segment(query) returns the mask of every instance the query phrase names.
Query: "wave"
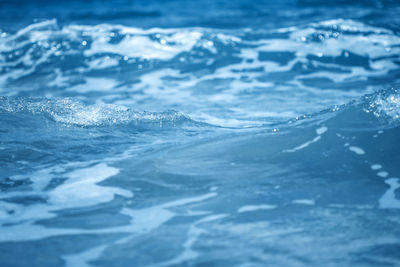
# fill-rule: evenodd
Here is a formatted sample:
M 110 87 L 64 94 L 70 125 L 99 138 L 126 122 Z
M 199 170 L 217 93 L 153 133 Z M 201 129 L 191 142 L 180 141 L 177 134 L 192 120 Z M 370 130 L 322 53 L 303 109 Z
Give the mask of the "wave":
M 350 122 L 360 125 L 362 120 L 368 124 L 375 123 L 376 125 L 397 126 L 400 120 L 400 93 L 398 89 L 392 88 L 365 95 L 360 98 L 343 105 L 336 105 L 315 113 L 306 114 L 289 119 L 254 127 L 226 127 L 216 124 L 209 124 L 199 121 L 193 120 L 190 116 L 178 111 L 171 110 L 163 112 L 158 112 L 136 111 L 128 107 L 122 105 L 108 104 L 96 104 L 90 105 L 71 98 L 55 99 L 27 98 L 16 98 L 0 97 L 0 112 L 3 116 L 16 115 L 22 115 L 26 114 L 43 117 L 62 124 L 86 127 L 101 127 L 130 125 L 139 126 L 153 126 L 162 128 L 190 126 L 202 126 L 215 127 L 235 130 L 236 129 L 250 129 L 255 128 L 272 129 L 290 127 L 294 125 L 300 125 L 315 121 L 322 121 L 337 116 L 352 118 L 356 116 L 361 117 L 355 121 Z
M 88 127 L 93 126 L 131 125 L 155 125 L 159 127 L 180 125 L 184 123 L 197 123 L 182 113 L 176 111 L 156 112 L 140 112 L 134 111 L 122 105 L 104 104 L 86 105 L 79 101 L 67 98 L 54 100 L 46 99 L 22 98 L 14 98 L 0 97 L 0 113 L 7 116 L 17 114 L 28 114 L 36 116 L 42 116 L 63 124 Z
M 363 3 L 340 0 L 323 5 L 321 0 L 256 1 L 249 3 L 242 1 L 152 1 L 137 5 L 127 0 L 105 4 L 101 1 L 43 2 L 45 7 L 18 0 L 19 4 L 3 1 L 0 35 L 0 256 L 6 265 L 55 265 L 64 263 L 69 266 L 104 265 L 168 266 L 173 265 L 260 265 L 267 262 L 274 266 L 321 265 L 331 262 L 341 266 L 394 264 L 398 258 L 398 229 L 400 174 L 400 39 L 396 14 L 400 5 L 379 0 Z M 44 18 L 56 17 L 60 20 L 47 20 L 20 27 L 37 14 Z M 14 257 L 23 248 L 34 256 L 42 253 L 46 257 Z M 162 25 L 166 28 L 146 28 L 152 25 Z M 327 19 L 342 16 L 353 19 Z M 122 23 L 133 27 L 107 23 Z
M 377 91 L 352 100 L 346 104 L 338 105 L 334 105 L 317 112 L 309 113 L 293 117 L 287 120 L 282 120 L 270 123 L 252 126 L 240 127 L 224 127 L 229 129 L 260 130 L 263 132 L 275 133 L 284 132 L 293 132 L 298 128 L 305 129 L 310 128 L 313 132 L 316 126 L 329 122 L 333 124 L 335 129 L 341 129 L 345 128 L 350 129 L 355 133 L 359 131 L 378 131 L 378 130 L 395 128 L 400 125 L 400 93 L 399 89 L 391 88 Z
M 287 235 L 287 230 L 295 224 L 311 230 L 323 226 L 323 232 L 332 231 L 330 238 L 337 244 L 337 226 L 345 220 L 356 220 L 344 225 L 354 234 L 367 216 L 373 213 L 398 215 L 394 210 L 400 208 L 400 202 L 396 191 L 399 187 L 399 146 L 397 140 L 400 133 L 399 120 L 399 90 L 391 89 L 369 94 L 346 104 L 272 125 L 254 128 L 231 129 L 211 135 L 185 138 L 169 131 L 150 131 L 143 135 L 131 135 L 129 129 L 132 122 L 129 109 L 118 105 L 88 105 L 69 99 L 49 100 L 0 98 L 0 137 L 0 163 L 7 166 L 0 183 L 2 194 L 0 201 L 1 217 L 4 222 L 1 238 L 3 242 L 31 242 L 73 236 L 101 235 L 118 233 L 133 240 L 147 233 L 158 234 L 158 229 L 178 225 L 177 235 L 182 231 L 182 219 L 197 221 L 216 217 L 216 222 L 210 226 L 223 230 L 224 235 L 238 235 L 242 236 L 244 224 L 246 233 L 259 238 L 260 230 L 269 233 L 270 222 L 279 226 L 282 231 L 272 235 L 274 244 Z M 66 127 L 52 135 L 47 135 L 46 127 L 31 122 L 49 118 L 55 128 L 65 124 L 79 127 Z M 27 131 L 22 135 L 5 132 L 8 117 L 21 121 L 16 132 Z M 291 233 L 290 245 L 295 237 L 302 240 L 304 231 Z M 105 130 L 112 138 L 99 137 L 97 133 Z M 103 213 L 112 214 L 113 218 L 99 220 Z M 269 224 L 265 227 L 259 224 L 264 218 Z M 119 245 L 111 242 L 108 247 L 115 249 Z M 114 223 L 114 217 L 128 218 Z M 75 223 L 82 215 L 84 223 Z M 29 132 L 34 132 L 34 140 L 30 139 Z M 306 222 L 303 216 L 313 216 Z M 196 132 L 207 130 L 197 127 Z M 348 240 L 346 235 L 340 242 Z
M 339 105 L 382 88 L 397 86 L 399 82 L 398 62 L 400 51 L 400 37 L 392 30 L 369 25 L 352 20 L 338 19 L 273 30 L 258 29 L 224 30 L 205 28 L 159 28 L 145 29 L 107 24 L 93 26 L 77 25 L 59 26 L 56 20 L 45 21 L 31 25 L 15 33 L 3 33 L 0 39 L 0 94 L 7 96 L 62 98 L 68 97 L 89 98 L 95 102 L 133 106 L 139 110 L 160 110 L 177 109 L 198 121 L 233 127 L 251 126 L 288 119 L 303 114 L 316 112 L 335 104 Z

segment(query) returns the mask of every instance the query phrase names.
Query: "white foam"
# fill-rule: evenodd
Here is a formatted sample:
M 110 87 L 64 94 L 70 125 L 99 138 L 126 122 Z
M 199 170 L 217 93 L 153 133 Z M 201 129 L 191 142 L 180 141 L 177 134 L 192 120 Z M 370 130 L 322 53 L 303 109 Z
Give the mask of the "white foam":
M 291 149 L 286 149 L 281 152 L 288 152 L 290 153 L 295 152 L 299 150 L 303 149 L 309 146 L 309 145 L 318 141 L 321 139 L 321 135 L 328 131 L 328 127 L 324 126 L 321 127 L 316 129 L 316 133 L 317 135 L 315 138 L 300 145 Z
M 389 185 L 390 187 L 379 200 L 379 207 L 383 209 L 400 209 L 400 200 L 396 199 L 395 196 L 395 191 L 400 187 L 399 178 L 390 178 L 385 180 L 385 183 Z
M 217 191 L 218 189 L 218 187 L 217 186 L 213 186 L 211 187 L 210 187 L 209 191 L 214 192 L 212 191 Z
M 115 44 L 110 42 L 106 35 L 100 36 L 94 36 L 95 38 L 90 48 L 84 52 L 86 56 L 105 53 L 112 53 L 126 56 L 134 58 L 155 59 L 168 60 L 185 51 L 191 50 L 192 48 L 201 37 L 202 33 L 195 31 L 186 30 L 184 31 L 179 31 L 171 35 L 165 35 L 161 41 L 151 39 L 147 36 L 139 35 L 128 35 L 121 41 Z
M 118 174 L 119 170 L 102 163 L 94 166 L 74 171 L 68 174 L 66 182 L 56 188 L 49 193 L 50 200 L 49 203 L 54 205 L 54 209 L 77 208 L 77 207 L 90 206 L 111 201 L 116 194 L 129 198 L 134 196 L 131 192 L 127 190 L 114 187 L 99 186 L 98 183 L 110 177 Z
M 297 200 L 293 200 L 292 203 L 295 204 L 310 205 L 315 205 L 315 201 L 311 199 L 295 199 Z
M 216 197 L 218 195 L 216 192 L 212 192 L 210 193 L 195 197 L 185 198 L 172 201 L 161 205 L 162 208 L 168 208 L 186 205 L 192 203 L 200 202 L 210 198 Z
M 274 209 L 278 206 L 274 205 L 263 204 L 261 205 L 249 205 L 240 207 L 237 211 L 239 213 L 255 211 L 260 210 L 269 210 Z
M 86 61 L 89 66 L 89 68 L 94 70 L 97 69 L 102 69 L 118 66 L 119 62 L 117 59 L 107 56 L 105 57 L 98 58 L 90 61 Z
M 319 136 L 320 135 L 324 134 L 328 129 L 327 127 L 323 126 L 319 128 L 316 130 L 316 132 Z
M 374 170 L 378 170 L 382 168 L 382 165 L 378 164 L 373 164 L 372 166 L 371 164 L 371 169 Z
M 384 178 L 388 177 L 389 173 L 385 171 L 381 171 L 377 173 L 378 176 Z
M 345 103 L 371 89 L 361 92 L 356 90 L 340 91 L 329 88 L 322 90 L 310 87 L 303 82 L 304 78 L 317 78 L 324 77 L 341 82 L 355 80 L 374 75 L 384 75 L 389 71 L 396 68 L 389 56 L 398 54 L 400 39 L 391 32 L 349 20 L 338 20 L 281 29 L 273 32 L 287 32 L 290 38 L 260 39 L 253 41 L 241 38 L 243 32 L 233 31 L 216 32 L 212 29 L 198 28 L 162 29 L 158 28 L 146 29 L 103 24 L 95 26 L 68 25 L 59 28 L 55 20 L 31 25 L 22 30 L 16 36 L 1 38 L 0 47 L 12 51 L 16 49 L 10 42 L 18 36 L 24 36 L 24 40 L 16 45 L 23 47 L 35 43 L 42 48 L 42 54 L 36 55 L 33 50 L 29 50 L 21 57 L 11 62 L 0 62 L 1 67 L 10 67 L 10 71 L 0 77 L 3 84 L 36 72 L 38 67 L 54 57 L 61 57 L 71 54 L 81 54 L 85 55 L 84 63 L 59 75 L 59 70 L 55 69 L 53 73 L 42 77 L 43 83 L 49 86 L 66 87 L 76 84 L 76 72 L 81 77 L 88 77 L 94 70 L 112 68 L 116 70 L 124 64 L 138 63 L 137 68 L 147 66 L 150 71 L 135 72 L 140 83 L 119 84 L 111 79 L 102 76 L 102 80 L 94 80 L 68 89 L 78 94 L 102 91 L 98 99 L 105 102 L 116 102 L 153 109 L 163 106 L 174 107 L 179 106 L 181 111 L 192 115 L 198 120 L 216 123 L 223 126 L 255 126 L 278 119 L 283 119 L 323 109 L 328 105 Z M 182 53 L 187 52 L 200 55 L 204 49 L 217 54 L 226 46 L 230 47 L 238 42 L 246 43 L 246 47 L 236 46 L 235 57 L 240 58 L 240 62 L 220 67 L 212 71 L 204 71 L 192 73 L 183 73 L 173 64 L 167 64 L 175 70 L 149 67 L 159 60 L 170 60 Z M 299 74 L 285 84 L 259 79 L 268 72 L 289 72 L 296 64 L 309 62 L 309 55 L 337 56 L 343 53 L 348 55 L 352 52 L 370 57 L 383 59 L 371 61 L 372 68 L 368 68 L 331 63 L 313 62 L 316 67 L 330 67 L 339 65 L 344 71 L 340 73 L 324 72 L 320 71 L 303 75 Z M 278 62 L 259 60 L 259 54 L 263 51 L 272 52 L 291 51 L 295 54 L 294 58 L 282 65 Z M 192 63 L 212 63 L 215 58 L 194 59 L 182 55 L 181 60 Z M 209 88 L 208 83 L 213 83 L 213 94 L 191 92 L 204 87 Z M 324 37 L 320 43 L 306 40 L 318 34 Z M 271 90 L 273 94 L 253 94 L 258 90 Z M 83 43 L 80 48 L 75 49 L 71 47 L 71 42 Z M 50 97 L 60 93 L 59 89 L 47 92 Z M 60 39 L 67 50 L 57 48 Z M 342 29 L 357 29 L 357 35 Z M 121 91 L 134 96 L 120 97 Z M 291 92 L 290 98 L 279 91 Z M 210 109 L 214 115 L 208 118 L 203 114 L 211 114 Z M 397 109 L 387 110 L 393 115 Z M 117 34 L 119 42 L 112 38 Z M 9 90 L 8 96 L 16 92 Z M 362 54 L 358 47 L 364 47 Z M 252 69 L 260 69 L 260 71 L 247 71 Z M 337 37 L 335 32 L 332 27 L 338 30 Z M 139 63 L 143 60 L 150 64 Z M 163 79 L 169 76 L 175 79 Z M 14 68 L 20 65 L 25 68 Z M 292 90 L 294 86 L 299 90 Z
M 55 68 L 57 69 L 54 69 L 54 76 L 55 76 L 49 83 L 48 81 L 48 86 L 53 87 L 57 87 L 61 88 L 66 87 L 70 84 L 69 83 L 70 78 L 66 76 L 64 76 L 62 72 L 59 68 Z
M 358 155 L 364 155 L 365 153 L 366 152 L 362 149 L 358 147 L 354 146 L 350 146 L 349 149 L 349 150 L 357 154 Z
M 120 233 L 143 234 L 155 229 L 176 216 L 174 212 L 169 209 L 203 201 L 218 195 L 214 192 L 190 198 L 185 198 L 176 200 L 159 205 L 136 210 L 128 208 L 123 208 L 120 213 L 131 217 L 131 221 L 129 225 L 99 229 L 78 229 L 49 228 L 39 225 L 33 223 L 37 220 L 52 218 L 56 216 L 52 211 L 68 208 L 76 208 L 99 204 L 112 200 L 111 194 L 122 194 L 126 197 L 131 197 L 132 195 L 129 191 L 122 189 L 110 187 L 106 187 L 107 191 L 103 189 L 95 188 L 100 186 L 92 183 L 97 183 L 109 177 L 118 173 L 117 169 L 108 166 L 104 164 L 99 164 L 92 167 L 81 169 L 70 173 L 70 179 L 75 180 L 67 184 L 66 191 L 60 189 L 58 192 L 61 196 L 55 196 L 50 193 L 51 197 L 49 203 L 36 205 L 22 210 L 25 214 L 23 217 L 19 216 L 19 220 L 15 219 L 16 213 L 8 214 L 8 222 L 10 217 L 14 223 L 0 231 L 0 242 L 9 241 L 18 241 L 37 240 L 49 237 L 63 235 L 94 234 Z M 209 214 L 206 212 L 189 212 L 187 216 L 195 216 Z M 2 202 L 0 202 L 0 214 L 7 213 L 7 208 L 2 209 Z M 91 181 L 86 183 L 80 178 L 85 178 Z M 88 257 L 96 255 L 89 251 Z M 15 211 L 15 207 L 8 207 L 8 209 Z M 105 173 L 104 174 L 92 172 L 100 171 Z M 86 187 L 86 189 L 81 189 L 77 187 Z M 77 260 L 74 256 L 71 261 Z M 77 192 L 72 192 L 74 188 Z M 67 197 L 71 197 L 68 201 Z
M 84 233 L 84 230 L 76 229 L 56 229 L 52 230 L 38 225 L 33 225 L 34 221 L 53 218 L 57 215 L 53 212 L 63 209 L 91 206 L 111 201 L 115 195 L 120 195 L 130 199 L 133 195 L 130 191 L 114 187 L 98 185 L 98 183 L 112 176 L 118 174 L 119 170 L 102 163 L 88 167 L 89 162 L 83 163 L 71 163 L 60 166 L 55 166 L 48 168 L 43 168 L 36 172 L 25 176 L 15 176 L 11 178 L 15 180 L 29 178 L 32 182 L 32 191 L 16 192 L 7 193 L 2 195 L 3 198 L 14 197 L 22 197 L 36 195 L 46 199 L 46 203 L 33 204 L 27 207 L 22 204 L 6 204 L 0 200 L 0 214 L 4 223 L 10 223 L 12 226 L 4 228 L 5 231 L 1 231 L 0 240 L 6 241 L 17 240 L 33 240 L 55 235 Z M 52 179 L 57 177 L 61 177 L 68 178 L 63 183 L 54 189 L 47 191 L 46 188 Z M 75 170 L 71 172 L 66 172 L 67 169 L 73 167 Z M 27 231 L 32 233 L 26 236 Z
M 136 232 L 147 232 L 156 228 L 173 218 L 176 214 L 168 209 L 171 208 L 182 206 L 193 203 L 200 202 L 213 197 L 217 196 L 217 193 L 212 192 L 214 193 L 210 193 L 196 197 L 186 198 L 176 200 L 159 205 L 141 209 L 136 210 L 128 208 L 123 208 L 121 212 L 122 214 L 127 215 L 131 218 L 131 228 Z
M 397 94 L 391 94 L 387 96 L 378 95 L 374 102 L 374 104 L 376 108 L 373 113 L 375 116 L 380 117 L 383 115 L 387 116 L 394 120 L 400 119 L 400 96 Z M 383 133 L 383 131 L 378 131 L 379 134 Z
M 145 233 L 157 228 L 174 217 L 175 215 L 173 212 L 163 208 L 164 207 L 157 206 L 151 207 L 138 210 L 134 210 L 129 208 L 124 208 L 121 210 L 121 214 L 131 217 L 130 229 L 136 233 Z
M 392 32 L 385 29 L 373 27 L 350 20 L 336 20 L 334 21 L 325 21 L 311 25 L 318 27 L 320 25 L 337 27 L 340 31 L 336 33 L 329 29 L 323 30 L 310 27 L 303 30 L 297 29 L 291 33 L 291 38 L 298 40 L 302 37 L 306 37 L 318 34 L 323 37 L 322 42 L 316 42 L 298 43 L 303 48 L 298 51 L 308 50 L 309 54 L 316 53 L 333 56 L 338 55 L 344 50 L 348 50 L 357 54 L 367 54 L 374 57 L 378 55 L 384 56 L 387 53 L 386 48 L 391 42 L 399 43 L 400 38 L 393 36 Z M 367 36 L 360 35 L 356 37 L 352 34 L 346 34 L 350 31 L 371 33 Z M 363 47 L 363 51 L 359 51 L 359 47 Z
M 302 144 L 298 146 L 291 149 L 286 149 L 281 152 L 288 152 L 290 153 L 295 152 L 299 150 L 303 149 L 309 146 L 309 145 L 318 141 L 321 139 L 321 136 L 319 135 L 313 139 Z

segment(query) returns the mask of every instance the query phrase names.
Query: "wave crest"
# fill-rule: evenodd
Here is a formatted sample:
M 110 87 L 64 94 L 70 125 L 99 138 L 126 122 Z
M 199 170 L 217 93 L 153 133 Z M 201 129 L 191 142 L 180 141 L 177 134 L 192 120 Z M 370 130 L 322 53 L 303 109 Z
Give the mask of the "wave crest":
M 363 109 L 368 113 L 372 113 L 375 117 L 384 119 L 390 121 L 398 121 L 400 118 L 400 94 L 399 90 L 395 89 L 388 90 L 383 90 L 371 95 L 365 96 L 367 104 Z
M 193 122 L 188 116 L 177 111 L 171 110 L 164 112 L 138 112 L 121 105 L 107 104 L 86 105 L 81 102 L 67 98 L 54 100 L 44 99 L 35 99 L 23 98 L 11 99 L 4 97 L 0 97 L 0 111 L 10 114 L 11 113 L 17 114 L 22 113 L 36 115 L 42 115 L 58 122 L 69 125 L 86 126 L 104 126 L 137 124 L 153 124 L 162 127 L 167 125 L 172 126 L 178 125 L 189 121 Z

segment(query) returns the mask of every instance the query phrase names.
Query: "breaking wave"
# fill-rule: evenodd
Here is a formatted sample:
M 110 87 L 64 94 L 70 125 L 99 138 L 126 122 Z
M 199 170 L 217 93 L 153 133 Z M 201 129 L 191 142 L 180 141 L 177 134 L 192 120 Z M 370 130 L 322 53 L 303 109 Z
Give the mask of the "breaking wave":
M 152 124 L 161 126 L 166 125 L 175 125 L 190 121 L 189 117 L 176 111 L 170 111 L 158 113 L 154 112 L 138 112 L 121 105 L 107 104 L 102 104 L 86 105 L 81 102 L 69 98 L 56 100 L 44 99 L 15 98 L 11 99 L 4 97 L 0 97 L 0 111 L 4 117 L 15 114 L 28 114 L 36 116 L 43 116 L 51 119 L 54 121 L 69 125 L 86 126 L 103 126 L 137 124 Z
M 94 26 L 71 25 L 59 26 L 55 20 L 46 21 L 31 25 L 13 34 L 4 33 L 0 41 L 0 81 L 3 95 L 25 97 L 34 92 L 36 97 L 75 97 L 92 101 L 133 106 L 138 110 L 164 111 L 172 108 L 189 115 L 195 120 L 227 126 L 248 126 L 277 121 L 324 109 L 335 104 L 344 104 L 367 93 L 398 86 L 399 78 L 398 62 L 400 39 L 392 30 L 366 25 L 356 21 L 339 19 L 275 30 L 220 30 L 203 28 L 165 29 L 144 29 L 105 24 Z

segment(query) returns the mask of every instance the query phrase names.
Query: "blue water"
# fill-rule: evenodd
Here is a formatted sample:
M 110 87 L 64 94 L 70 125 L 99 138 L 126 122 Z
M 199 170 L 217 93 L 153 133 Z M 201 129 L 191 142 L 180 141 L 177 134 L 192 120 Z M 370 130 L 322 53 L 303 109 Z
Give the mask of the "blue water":
M 400 266 L 400 3 L 396 1 L 343 1 L 294 0 L 276 1 L 212 0 L 196 1 L 173 0 L 167 1 L 77 1 L 2 1 L 0 5 L 0 266 L 342 266 Z

